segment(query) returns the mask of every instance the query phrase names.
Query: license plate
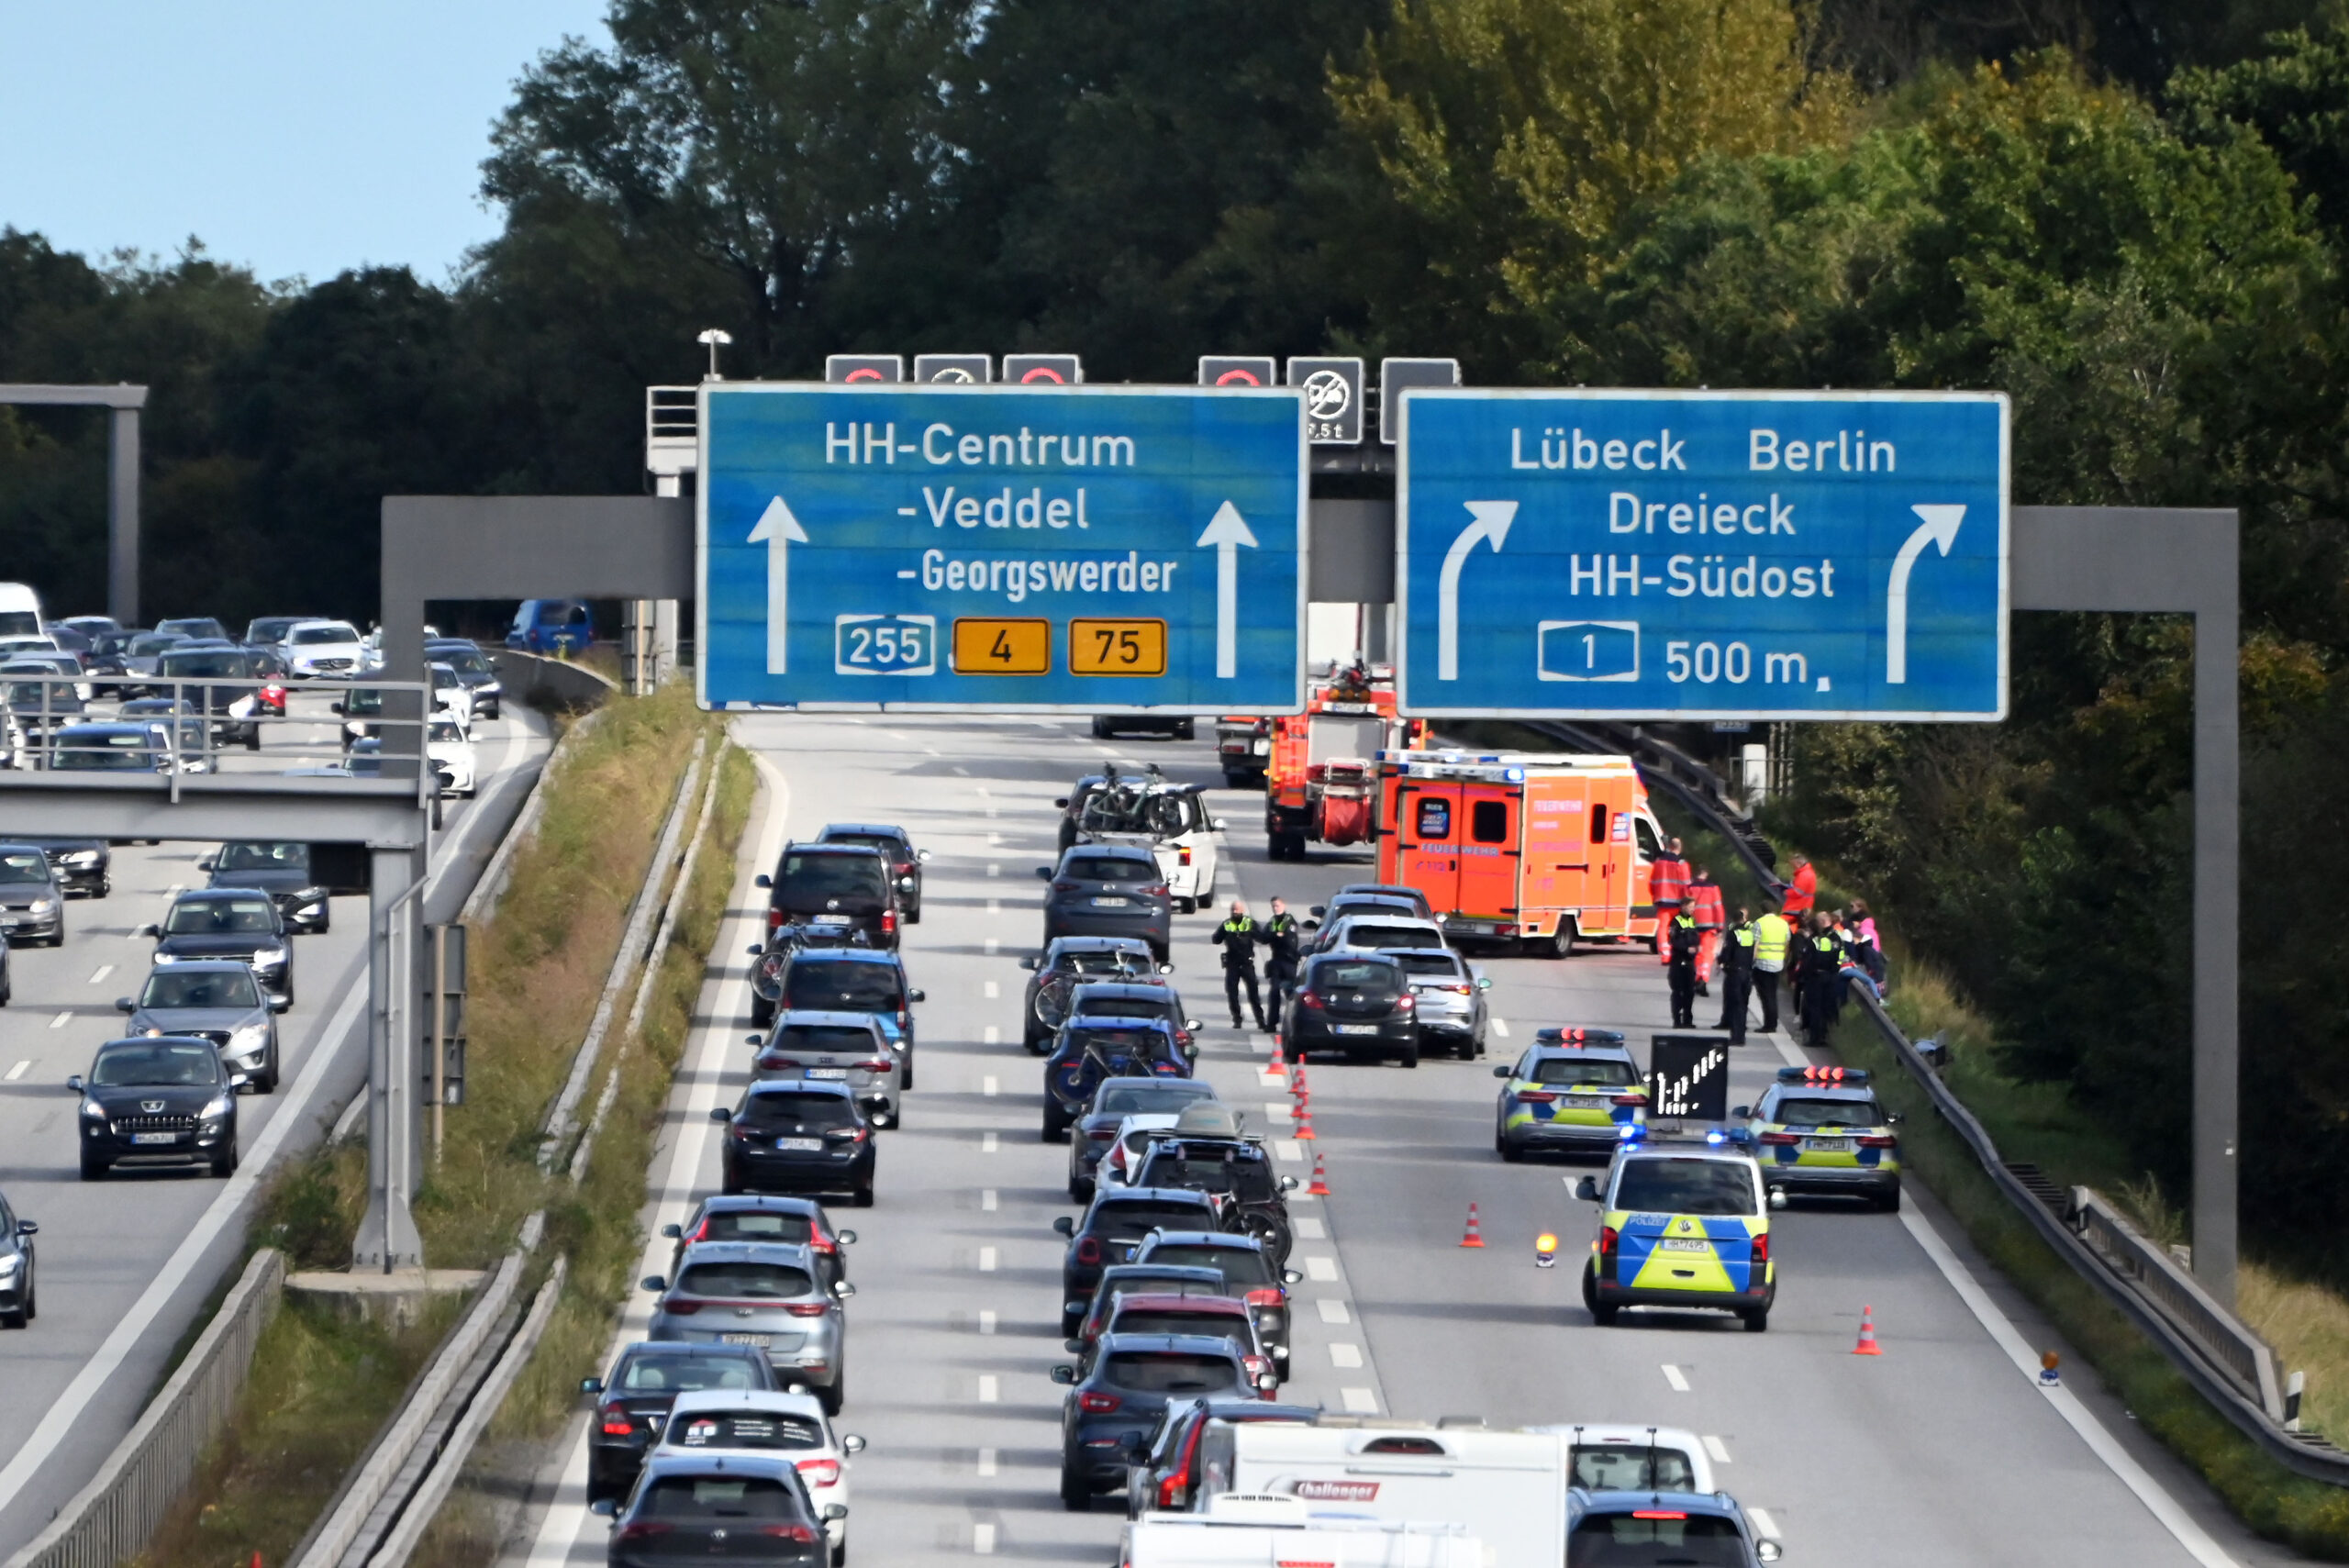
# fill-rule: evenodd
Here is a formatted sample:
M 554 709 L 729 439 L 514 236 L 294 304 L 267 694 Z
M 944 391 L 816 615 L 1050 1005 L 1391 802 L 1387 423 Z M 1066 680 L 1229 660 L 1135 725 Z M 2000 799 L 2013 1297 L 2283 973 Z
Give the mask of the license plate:
M 1710 1242 L 1705 1240 L 1692 1239 L 1666 1238 L 1659 1241 L 1657 1250 L 1668 1251 L 1694 1253 L 1705 1253 L 1710 1251 Z
M 782 1138 L 776 1140 L 774 1146 L 777 1151 L 792 1152 L 818 1152 L 823 1151 L 824 1145 L 822 1140 L 810 1138 Z
M 847 1075 L 847 1069 L 836 1067 L 818 1067 L 806 1070 L 805 1075 L 809 1079 L 823 1080 L 844 1080 Z
M 1334 1033 L 1352 1035 L 1374 1035 L 1379 1032 L 1380 1026 L 1374 1024 L 1334 1024 L 1330 1027 Z
M 1090 902 L 1094 907 L 1123 907 L 1129 906 L 1130 900 L 1122 896 L 1094 896 Z
M 1815 1152 L 1851 1152 L 1854 1146 L 1852 1140 L 1838 1138 L 1812 1138 L 1806 1140 L 1806 1151 Z
M 180 1135 L 173 1132 L 144 1132 L 132 1135 L 133 1144 L 145 1145 L 167 1145 L 176 1142 Z
M 1587 1095 L 1567 1095 L 1561 1097 L 1561 1104 L 1569 1108 L 1598 1108 L 1608 1103 L 1605 1096 Z
M 814 917 L 813 923 L 824 926 L 844 926 L 852 923 L 852 917 L 846 915 L 833 914 L 820 914 Z
M 729 1332 L 719 1335 L 719 1340 L 723 1343 L 767 1347 L 771 1341 L 771 1336 L 763 1333 L 739 1333 Z

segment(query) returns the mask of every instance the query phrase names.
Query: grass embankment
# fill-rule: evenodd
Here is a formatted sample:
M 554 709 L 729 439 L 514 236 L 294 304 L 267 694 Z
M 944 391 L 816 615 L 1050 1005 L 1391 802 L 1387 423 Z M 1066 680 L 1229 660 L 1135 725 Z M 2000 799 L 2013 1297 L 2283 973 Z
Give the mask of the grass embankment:
M 751 793 L 748 760 L 728 751 L 719 806 L 699 864 L 700 879 L 664 961 L 640 1050 L 630 1051 L 621 1096 L 580 1192 L 538 1171 L 538 1128 L 584 1034 L 696 734 L 720 739 L 720 725 L 695 708 L 690 690 L 672 684 L 651 699 L 617 701 L 542 787 L 551 792 L 536 836 L 517 854 L 511 884 L 495 916 L 472 936 L 467 1104 L 445 1112 L 446 1142 L 415 1205 L 428 1259 L 435 1267 L 490 1268 L 511 1248 L 523 1217 L 544 1207 L 550 1226 L 539 1270 L 560 1250 L 572 1257 L 566 1296 L 540 1352 L 584 1340 L 589 1321 L 605 1321 L 640 1243 L 633 1233 L 651 1129 L 684 1035 L 685 1016 L 730 878 L 732 849 Z M 262 1338 L 235 1417 L 142 1562 L 149 1568 L 215 1568 L 225 1562 L 284 1563 L 397 1404 L 459 1309 L 452 1301 L 405 1333 L 344 1322 L 289 1301 Z M 364 1199 L 365 1148 L 356 1141 L 322 1149 L 284 1169 L 264 1196 L 250 1240 L 285 1250 L 295 1269 L 346 1267 Z M 516 1395 L 545 1383 L 536 1368 Z

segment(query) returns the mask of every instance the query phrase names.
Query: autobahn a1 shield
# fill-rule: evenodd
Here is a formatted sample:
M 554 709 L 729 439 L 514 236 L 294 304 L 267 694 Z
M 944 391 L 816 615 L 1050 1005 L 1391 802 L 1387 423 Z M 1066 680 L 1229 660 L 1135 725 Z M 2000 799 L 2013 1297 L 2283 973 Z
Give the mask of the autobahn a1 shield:
M 702 387 L 699 529 L 701 699 L 714 707 L 805 706 L 1047 712 L 1284 713 L 1302 708 L 1306 472 L 1304 398 L 1294 389 L 711 383 Z
M 1616 392 L 1413 389 L 1404 395 L 1397 489 L 1398 694 L 1405 711 L 1418 716 L 1581 716 L 1991 720 L 2004 717 L 2007 692 L 2008 404 L 1998 394 Z

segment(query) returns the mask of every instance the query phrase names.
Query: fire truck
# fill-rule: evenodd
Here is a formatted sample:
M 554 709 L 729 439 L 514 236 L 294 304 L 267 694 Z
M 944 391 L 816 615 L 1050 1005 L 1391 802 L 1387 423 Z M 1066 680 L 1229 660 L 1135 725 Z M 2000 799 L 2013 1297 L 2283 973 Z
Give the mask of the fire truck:
M 1263 784 L 1270 762 L 1272 720 L 1248 716 L 1226 716 L 1217 719 L 1216 729 L 1219 761 L 1227 787 L 1237 788 Z
M 1376 758 L 1385 751 L 1416 748 L 1425 742 L 1426 721 L 1398 718 L 1391 665 L 1341 665 L 1309 684 L 1304 712 L 1271 720 L 1269 764 L 1266 771 L 1266 829 L 1272 859 L 1303 860 L 1309 840 L 1338 846 L 1367 842 L 1375 837 L 1377 805 Z
M 1378 756 L 1379 881 L 1419 888 L 1452 938 L 1519 942 L 1527 951 L 1563 958 L 1578 940 L 1653 940 L 1657 921 L 1648 895 L 1648 866 L 1664 840 L 1634 764 L 1629 757 L 1577 754 L 1474 755 L 1454 751 L 1387 751 Z

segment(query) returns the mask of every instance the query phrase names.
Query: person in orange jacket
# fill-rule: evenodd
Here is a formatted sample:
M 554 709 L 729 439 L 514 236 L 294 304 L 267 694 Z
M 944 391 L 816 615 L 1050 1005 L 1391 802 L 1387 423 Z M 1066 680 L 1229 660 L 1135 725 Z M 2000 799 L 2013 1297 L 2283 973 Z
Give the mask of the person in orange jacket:
M 1688 863 L 1683 857 L 1683 842 L 1675 837 L 1667 841 L 1664 851 L 1650 862 L 1650 901 L 1655 914 L 1656 947 L 1660 963 L 1670 963 L 1668 933 L 1687 897 L 1689 873 Z
M 1710 876 L 1709 868 L 1698 866 L 1688 885 L 1688 906 L 1699 935 L 1696 969 L 1697 995 L 1709 996 L 1709 984 L 1715 970 L 1726 921 L 1721 890 Z
M 1793 873 L 1783 897 L 1782 911 L 1798 928 L 1804 924 L 1804 919 L 1815 907 L 1817 879 L 1816 872 L 1806 857 L 1797 854 L 1792 858 Z

